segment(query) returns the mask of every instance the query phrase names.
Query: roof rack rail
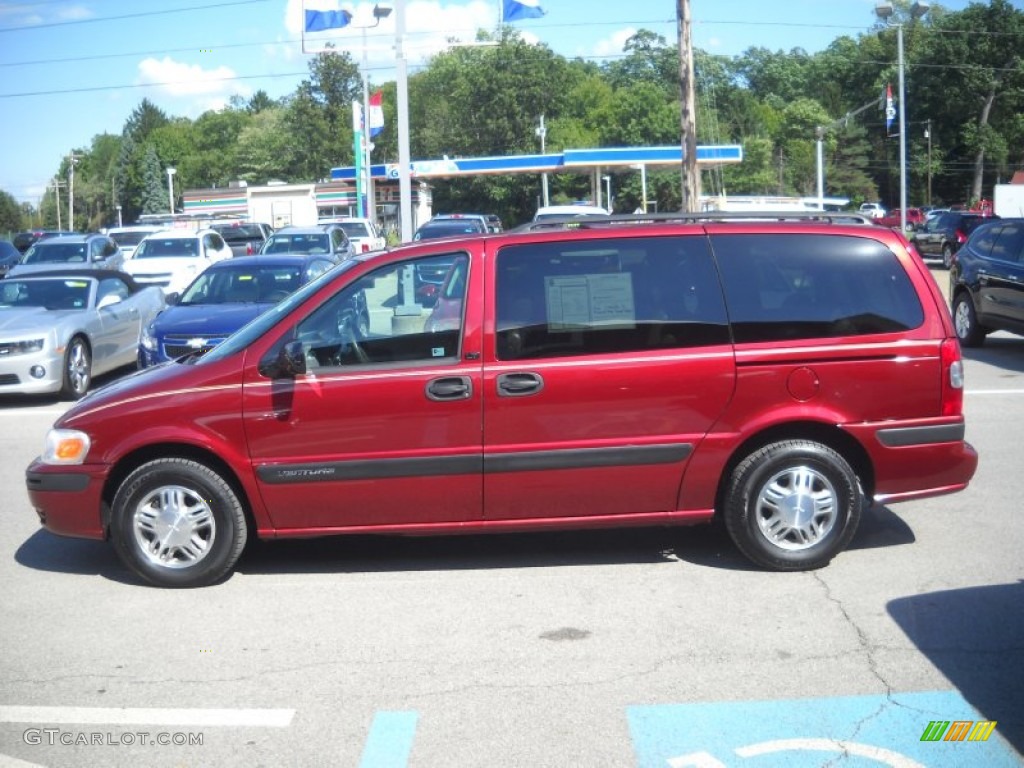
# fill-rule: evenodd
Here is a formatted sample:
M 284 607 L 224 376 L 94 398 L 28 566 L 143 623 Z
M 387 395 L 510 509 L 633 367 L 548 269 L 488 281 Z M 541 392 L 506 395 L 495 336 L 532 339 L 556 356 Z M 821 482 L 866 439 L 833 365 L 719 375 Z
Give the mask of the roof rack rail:
M 576 216 L 554 217 L 524 224 L 511 231 L 519 233 L 555 229 L 599 229 L 611 226 L 671 223 L 694 223 L 736 221 L 814 221 L 833 224 L 875 225 L 869 216 L 854 212 L 804 211 L 710 211 L 691 213 L 686 212 L 635 214 L 617 214 L 606 216 Z

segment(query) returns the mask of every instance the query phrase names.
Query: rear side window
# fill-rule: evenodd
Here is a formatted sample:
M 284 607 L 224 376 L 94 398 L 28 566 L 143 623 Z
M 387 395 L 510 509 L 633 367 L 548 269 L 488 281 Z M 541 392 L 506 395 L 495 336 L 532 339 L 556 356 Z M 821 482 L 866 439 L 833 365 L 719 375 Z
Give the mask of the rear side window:
M 850 236 L 793 234 L 717 235 L 710 238 L 721 275 L 736 343 L 826 338 L 905 331 L 920 326 L 924 318 L 923 309 L 912 283 L 893 252 L 873 239 Z
M 1024 224 L 1017 222 L 1011 222 L 997 228 L 986 228 L 984 233 L 992 236 L 993 241 L 989 249 L 982 254 L 994 259 L 1014 263 L 1022 263 L 1024 255 Z
M 571 240 L 504 247 L 498 252 L 496 282 L 497 358 L 510 360 L 697 347 L 729 343 L 727 320 L 721 289 L 704 236 L 668 238 L 624 238 L 601 240 Z

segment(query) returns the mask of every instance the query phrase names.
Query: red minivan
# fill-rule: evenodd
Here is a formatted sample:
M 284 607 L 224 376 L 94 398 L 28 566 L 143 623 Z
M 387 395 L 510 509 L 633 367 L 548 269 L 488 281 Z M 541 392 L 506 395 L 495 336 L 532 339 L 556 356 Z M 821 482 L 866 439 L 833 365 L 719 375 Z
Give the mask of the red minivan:
M 109 540 L 132 571 L 154 584 L 173 587 L 209 585 L 230 573 L 248 538 L 304 537 L 350 533 L 432 534 L 703 523 L 720 516 L 739 549 L 756 564 L 775 571 L 825 566 L 852 539 L 865 504 L 887 503 L 962 490 L 976 472 L 977 454 L 964 440 L 961 352 L 943 298 L 924 264 L 898 232 L 824 215 L 787 214 L 775 221 L 677 213 L 623 222 L 621 217 L 462 239 L 431 240 L 351 259 L 293 294 L 210 351 L 137 373 L 91 393 L 59 418 L 27 473 L 28 494 L 45 528 L 58 534 Z M 354 303 L 368 307 L 369 325 L 350 322 Z M 429 297 L 418 287 L 435 274 L 444 278 Z

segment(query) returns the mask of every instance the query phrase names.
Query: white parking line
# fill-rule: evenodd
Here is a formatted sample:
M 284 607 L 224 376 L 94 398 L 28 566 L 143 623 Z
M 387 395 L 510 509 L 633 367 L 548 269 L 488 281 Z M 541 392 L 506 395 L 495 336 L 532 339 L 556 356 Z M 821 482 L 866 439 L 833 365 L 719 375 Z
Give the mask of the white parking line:
M 0 722 L 9 723 L 83 724 L 179 726 L 244 727 L 289 727 L 295 711 L 290 709 L 184 709 L 162 708 L 111 708 L 36 706 L 0 706 Z
M 965 389 L 965 395 L 996 395 L 1019 394 L 1024 394 L 1024 389 L 983 389 Z
M 57 416 L 63 415 L 66 411 L 64 410 L 40 409 L 38 410 L 29 408 L 27 409 L 20 409 L 0 410 L 0 415 L 7 416 L 22 417 L 26 415 L 34 415 Z

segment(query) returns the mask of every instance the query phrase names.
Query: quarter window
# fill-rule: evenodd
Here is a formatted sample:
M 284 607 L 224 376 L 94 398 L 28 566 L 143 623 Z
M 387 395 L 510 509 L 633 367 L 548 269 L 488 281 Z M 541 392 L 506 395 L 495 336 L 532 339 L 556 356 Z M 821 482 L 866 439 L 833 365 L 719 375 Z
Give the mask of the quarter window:
M 850 336 L 905 331 L 919 326 L 924 320 L 923 309 L 908 276 L 893 253 L 881 243 L 869 238 L 849 236 L 794 234 L 783 235 L 762 234 L 756 235 L 717 235 L 710 238 L 720 270 L 735 340 L 742 343 Z
M 509 360 L 695 347 L 727 343 L 729 339 L 721 290 L 704 236 L 687 237 L 594 239 L 507 246 L 497 256 L 496 299 L 496 352 L 498 359 Z

